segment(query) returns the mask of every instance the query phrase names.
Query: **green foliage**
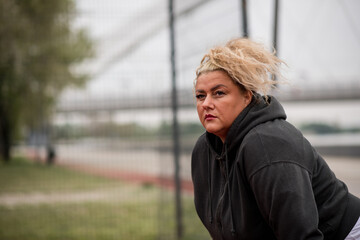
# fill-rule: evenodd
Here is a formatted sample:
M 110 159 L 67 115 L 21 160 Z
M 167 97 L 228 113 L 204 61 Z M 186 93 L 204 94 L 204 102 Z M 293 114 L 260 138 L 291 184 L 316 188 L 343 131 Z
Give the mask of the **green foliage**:
M 172 125 L 164 121 L 158 128 L 149 128 L 139 125 L 135 123 L 119 124 L 112 122 L 106 123 L 95 123 L 87 126 L 85 125 L 70 125 L 54 126 L 55 138 L 59 140 L 64 139 L 74 139 L 88 137 L 108 137 L 131 138 L 148 138 L 161 137 L 170 138 L 172 133 Z M 200 123 L 180 123 L 180 132 L 181 136 L 199 136 L 206 131 L 205 130 Z
M 74 139 L 92 137 L 108 137 L 131 138 L 139 138 L 153 137 L 157 134 L 156 130 L 152 129 L 146 128 L 135 123 L 121 124 L 112 123 L 96 123 L 89 125 L 81 125 L 83 126 L 75 125 L 70 125 L 54 126 L 55 137 L 57 140 L 70 139 Z
M 179 127 L 180 133 L 181 136 L 188 135 L 193 135 L 198 136 L 205 132 L 205 131 L 201 124 L 199 123 L 194 123 L 190 122 L 188 123 L 180 123 Z M 162 123 L 158 129 L 158 133 L 162 136 L 171 136 L 172 132 L 172 124 L 167 122 L 162 122 Z
M 344 133 L 359 132 L 360 130 L 360 128 L 342 128 L 337 126 L 331 125 L 324 123 L 305 123 L 300 126 L 300 129 L 305 133 L 324 134 L 329 134 Z
M 69 85 L 80 86 L 85 83 L 87 75 L 74 71 L 76 65 L 92 55 L 92 43 L 84 30 L 71 28 L 71 24 L 75 11 L 75 6 L 73 0 L 0 0 L 0 145 L 14 136 L 21 126 L 34 127 L 44 124 L 49 116 L 59 94 Z M 9 134 L 1 134 L 5 131 L 9 131 Z M 0 146 L 0 152 L 5 150 Z

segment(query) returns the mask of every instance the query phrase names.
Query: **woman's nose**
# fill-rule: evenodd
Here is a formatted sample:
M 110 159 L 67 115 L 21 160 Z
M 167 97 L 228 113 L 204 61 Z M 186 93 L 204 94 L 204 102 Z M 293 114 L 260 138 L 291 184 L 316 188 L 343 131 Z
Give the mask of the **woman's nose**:
M 204 109 L 211 108 L 213 108 L 214 104 L 213 106 L 213 102 L 210 96 L 207 96 L 204 100 L 202 105 Z

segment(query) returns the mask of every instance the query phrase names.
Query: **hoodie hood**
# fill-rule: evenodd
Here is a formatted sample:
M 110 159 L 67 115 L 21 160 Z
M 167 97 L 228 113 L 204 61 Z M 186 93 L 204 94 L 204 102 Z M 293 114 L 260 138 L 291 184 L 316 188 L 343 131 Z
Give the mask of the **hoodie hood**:
M 219 161 L 223 162 L 226 164 L 221 163 L 220 165 L 224 165 L 225 176 L 229 202 L 231 228 L 230 231 L 232 236 L 236 236 L 235 226 L 233 216 L 231 194 L 231 189 L 232 189 L 230 180 L 231 165 L 228 156 L 229 154 L 235 146 L 240 146 L 244 138 L 249 131 L 255 127 L 263 123 L 277 119 L 286 119 L 286 115 L 283 108 L 280 104 L 274 97 L 268 96 L 267 100 L 258 94 L 254 94 L 250 103 L 239 115 L 234 121 L 230 128 L 225 140 L 224 145 L 220 138 L 213 134 L 206 132 L 206 137 L 209 148 L 208 159 L 208 187 L 210 195 L 208 208 L 210 217 L 210 224 L 213 220 L 212 203 L 212 188 L 211 184 L 212 180 L 210 165 L 211 165 L 211 157 L 210 149 L 215 152 Z
M 240 113 L 231 126 L 224 143 L 214 134 L 206 133 L 200 136 L 192 152 L 191 168 L 194 187 L 194 201 L 196 210 L 201 220 L 213 239 L 231 240 L 238 239 L 309 239 L 344 239 L 357 220 L 360 213 L 353 204 L 345 184 L 337 179 L 324 160 L 296 128 L 286 121 L 286 115 L 279 102 L 273 97 L 269 96 L 266 100 L 258 94 L 254 94 L 251 103 Z
M 272 96 L 268 96 L 267 100 L 259 94 L 255 93 L 252 98 L 252 100 L 248 106 L 242 111 L 234 121 L 230 128 L 225 140 L 224 145 L 220 138 L 211 133 L 206 132 L 206 136 L 209 147 L 215 151 L 216 153 L 221 155 L 225 153 L 225 145 L 226 147 L 226 151 L 231 151 L 234 146 L 238 146 L 249 131 L 256 126 L 266 122 L 271 121 L 277 119 L 286 119 L 286 115 L 284 110 L 280 103 Z

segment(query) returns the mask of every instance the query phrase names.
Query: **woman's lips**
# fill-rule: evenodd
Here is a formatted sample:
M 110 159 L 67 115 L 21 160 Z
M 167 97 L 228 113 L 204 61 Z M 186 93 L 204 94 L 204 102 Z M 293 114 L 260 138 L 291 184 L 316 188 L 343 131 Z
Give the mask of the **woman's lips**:
M 205 116 L 205 120 L 211 120 L 216 118 L 216 117 L 210 114 L 206 114 Z

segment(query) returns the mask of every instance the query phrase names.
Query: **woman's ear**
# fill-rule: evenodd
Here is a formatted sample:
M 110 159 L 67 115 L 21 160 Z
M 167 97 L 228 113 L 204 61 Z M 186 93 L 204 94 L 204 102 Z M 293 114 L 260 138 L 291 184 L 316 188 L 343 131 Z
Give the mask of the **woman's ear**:
M 251 102 L 253 94 L 252 91 L 248 90 L 247 89 L 244 93 L 244 96 L 246 105 L 247 105 Z

